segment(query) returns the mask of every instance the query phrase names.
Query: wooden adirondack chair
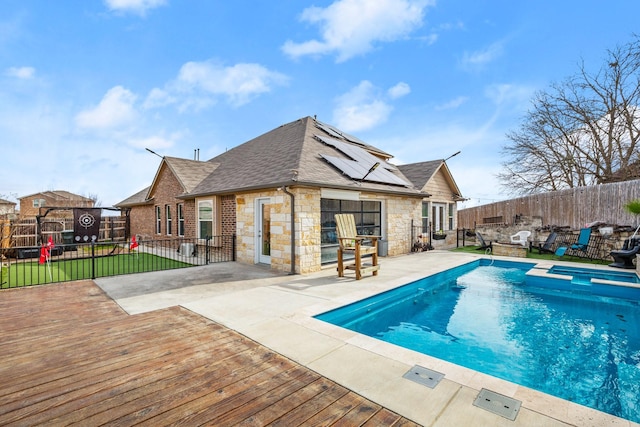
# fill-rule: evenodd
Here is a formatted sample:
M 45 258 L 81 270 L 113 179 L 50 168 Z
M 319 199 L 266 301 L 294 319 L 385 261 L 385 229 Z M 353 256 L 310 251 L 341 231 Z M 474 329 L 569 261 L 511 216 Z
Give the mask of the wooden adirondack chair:
M 368 236 L 357 235 L 357 231 L 354 216 L 350 214 L 336 214 L 335 217 L 339 245 L 338 252 L 338 277 L 344 277 L 344 268 L 355 270 L 356 280 L 360 280 L 365 273 L 372 272 L 375 277 L 379 271 L 378 258 L 377 236 Z M 345 265 L 343 258 L 344 253 L 353 253 L 355 257 L 353 264 Z M 371 254 L 371 265 L 364 266 L 362 263 L 362 256 Z M 362 245 L 363 240 L 372 240 L 372 246 Z

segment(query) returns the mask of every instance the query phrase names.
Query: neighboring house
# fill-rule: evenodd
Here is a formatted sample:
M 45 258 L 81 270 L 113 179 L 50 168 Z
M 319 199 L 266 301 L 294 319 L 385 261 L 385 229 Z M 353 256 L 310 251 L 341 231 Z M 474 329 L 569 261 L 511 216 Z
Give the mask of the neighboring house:
M 15 208 L 17 203 L 3 199 L 0 198 L 0 216 L 11 215 L 16 213 Z
M 351 213 L 355 215 L 360 233 L 381 236 L 389 255 L 405 254 L 411 246 L 411 224 L 422 220 L 423 200 L 430 195 L 418 187 L 395 166 L 388 162 L 390 155 L 311 117 L 306 117 L 281 126 L 205 162 L 164 156 L 151 186 L 115 205 L 130 210 L 131 232 L 146 237 L 179 237 L 203 239 L 209 236 L 236 234 L 236 258 L 239 262 L 269 264 L 273 270 L 303 274 L 320 270 L 323 264 L 335 262 L 337 245 L 334 217 L 335 213 Z
M 41 208 L 60 207 L 69 207 L 70 211 L 62 210 L 52 211 L 47 217 L 62 217 L 72 215 L 71 208 L 77 207 L 84 208 L 94 207 L 94 200 L 89 198 L 71 193 L 67 191 L 45 191 L 18 198 L 20 205 L 20 214 L 22 218 L 34 218 L 40 214 L 44 214 L 45 209 L 40 210 Z
M 421 223 L 423 230 L 428 230 L 430 225 L 433 231 L 440 231 L 455 230 L 457 226 L 457 202 L 466 200 L 461 195 L 460 191 L 445 161 L 440 159 L 418 163 L 399 165 L 398 169 L 413 183 L 415 187 L 429 194 L 430 198 L 425 198 L 422 203 L 422 216 Z

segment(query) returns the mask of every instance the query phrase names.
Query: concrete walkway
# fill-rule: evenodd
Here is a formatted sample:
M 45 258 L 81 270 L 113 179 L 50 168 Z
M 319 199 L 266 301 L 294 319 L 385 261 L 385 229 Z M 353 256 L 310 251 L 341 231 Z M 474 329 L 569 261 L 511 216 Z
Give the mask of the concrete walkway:
M 126 311 L 133 314 L 179 305 L 237 331 L 287 357 L 396 412 L 426 426 L 478 425 L 505 426 L 629 426 L 637 424 L 459 366 L 337 327 L 312 318 L 317 314 L 405 284 L 423 277 L 480 258 L 481 254 L 476 255 L 441 251 L 430 251 L 403 256 L 382 258 L 378 277 L 368 276 L 357 282 L 353 275 L 338 279 L 335 266 L 311 275 L 279 275 L 262 266 L 249 266 L 236 263 L 215 264 L 187 269 L 96 279 L 96 283 Z M 515 422 L 472 405 L 482 387 L 523 402 Z M 444 379 L 433 389 L 402 378 L 415 364 L 445 374 Z

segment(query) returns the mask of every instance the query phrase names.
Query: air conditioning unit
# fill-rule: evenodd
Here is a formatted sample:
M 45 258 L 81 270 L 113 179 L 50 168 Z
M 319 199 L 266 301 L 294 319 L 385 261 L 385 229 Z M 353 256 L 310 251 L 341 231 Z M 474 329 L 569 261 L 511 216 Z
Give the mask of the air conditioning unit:
M 180 255 L 185 256 L 194 256 L 194 244 L 192 243 L 182 243 L 181 245 L 180 243 L 179 251 Z

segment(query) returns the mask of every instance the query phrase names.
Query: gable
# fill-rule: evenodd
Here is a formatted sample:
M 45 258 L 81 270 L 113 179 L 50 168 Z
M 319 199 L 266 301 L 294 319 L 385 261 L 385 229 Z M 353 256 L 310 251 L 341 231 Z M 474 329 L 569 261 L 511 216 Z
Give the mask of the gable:
M 434 201 L 450 201 L 455 200 L 453 196 L 454 192 L 444 174 L 442 169 L 438 170 L 426 184 L 423 190 L 431 194 L 431 199 Z

